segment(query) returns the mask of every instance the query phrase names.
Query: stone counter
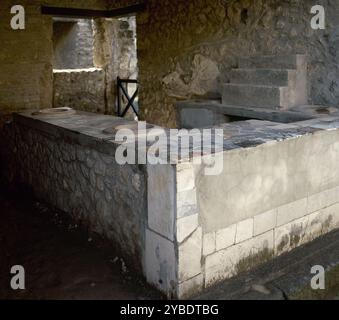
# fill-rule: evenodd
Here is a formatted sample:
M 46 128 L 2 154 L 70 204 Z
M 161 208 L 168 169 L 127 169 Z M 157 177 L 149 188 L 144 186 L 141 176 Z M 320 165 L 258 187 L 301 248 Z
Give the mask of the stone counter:
M 16 114 L 12 123 L 6 126 L 6 172 L 8 181 L 22 183 L 30 187 L 38 198 L 70 214 L 77 220 L 89 226 L 89 230 L 99 233 L 119 246 L 123 255 L 133 262 L 145 276 L 148 282 L 171 298 L 191 297 L 205 288 L 305 243 L 329 231 L 339 227 L 339 177 L 337 167 L 339 160 L 339 116 L 335 113 L 319 117 L 312 116 L 304 110 L 308 120 L 290 123 L 252 120 L 216 125 L 213 129 L 222 129 L 223 150 L 212 157 L 222 157 L 223 171 L 214 177 L 203 174 L 206 163 L 196 164 L 182 159 L 178 163 L 163 165 L 118 165 L 114 154 L 121 143 L 116 142 L 114 134 L 102 133 L 105 128 L 131 123 L 114 117 L 81 112 L 62 118 L 50 118 L 42 116 L 33 116 L 31 112 Z
M 9 182 L 23 184 L 31 188 L 36 197 L 72 215 L 75 220 L 88 226 L 90 231 L 95 232 L 111 240 L 121 251 L 122 255 L 128 259 L 138 269 L 142 270 L 142 257 L 144 245 L 144 227 L 147 209 L 146 178 L 147 174 L 145 169 L 136 165 L 121 166 L 116 163 L 114 153 L 116 145 L 109 141 L 110 137 L 101 133 L 101 129 L 111 125 L 116 118 L 81 112 L 66 119 L 51 118 L 32 116 L 32 111 L 21 114 L 15 114 L 13 123 L 7 129 L 7 159 L 6 163 Z

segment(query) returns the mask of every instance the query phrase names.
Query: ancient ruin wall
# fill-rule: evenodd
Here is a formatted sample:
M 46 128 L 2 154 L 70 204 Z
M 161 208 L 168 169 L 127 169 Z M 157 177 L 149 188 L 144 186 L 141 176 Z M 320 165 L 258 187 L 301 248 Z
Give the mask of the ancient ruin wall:
M 115 159 L 115 149 L 114 144 L 97 139 L 94 130 L 90 128 L 83 134 L 79 133 L 86 125 L 86 119 L 76 115 L 72 119 L 74 127 L 72 132 L 72 125 L 65 126 L 69 129 L 42 121 L 17 116 L 11 124 L 5 125 L 2 133 L 8 147 L 0 150 L 3 152 L 5 181 L 9 186 L 16 187 L 20 185 L 30 188 L 38 199 L 70 214 L 78 223 L 87 227 L 90 232 L 96 233 L 110 240 L 133 267 L 141 271 L 144 236 L 144 222 L 146 214 L 147 201 L 146 186 L 146 171 L 137 165 L 130 165 L 120 166 Z M 93 114 L 90 120 L 100 122 L 108 121 L 101 116 Z
M 56 19 L 53 24 L 53 34 L 54 56 L 54 61 L 53 63 L 54 69 L 70 69 L 89 68 L 94 66 L 93 61 L 93 38 L 92 19 L 79 19 L 75 20 L 65 19 Z
M 53 79 L 53 89 L 54 99 L 53 103 L 54 107 L 70 107 L 79 110 L 91 112 L 105 113 L 105 106 L 106 102 L 105 95 L 105 75 L 103 69 L 93 68 L 83 69 L 54 70 Z
M 11 15 L 10 8 L 14 5 L 19 3 L 10 0 L 2 0 L 0 6 L 0 40 L 2 44 L 0 54 L 0 124 L 14 111 L 35 108 L 46 108 L 52 106 L 53 95 L 52 91 L 53 81 L 52 63 L 53 59 L 52 26 L 52 17 L 41 15 L 41 9 L 42 1 L 36 0 L 21 0 L 20 4 L 24 6 L 26 13 L 26 30 L 12 30 L 10 26 Z M 48 0 L 43 2 L 44 5 L 50 5 L 79 8 L 96 9 L 107 9 L 107 0 L 91 0 L 87 1 L 67 0 Z
M 167 126 L 176 126 L 176 115 L 174 104 L 176 100 L 205 96 L 215 96 L 218 91 L 218 83 L 227 82 L 230 68 L 237 67 L 237 57 L 264 53 L 271 54 L 305 53 L 309 55 L 310 61 L 308 73 L 310 80 L 309 88 L 310 96 L 310 103 L 321 104 L 339 105 L 338 51 L 339 47 L 338 37 L 339 11 L 338 1 L 332 0 L 315 1 L 247 0 L 175 0 L 149 0 L 146 12 L 139 15 L 137 20 L 139 77 L 141 83 L 140 104 L 144 118 L 151 122 Z M 310 26 L 311 16 L 310 9 L 316 4 L 323 4 L 326 11 L 326 30 L 314 31 Z
M 117 77 L 125 79 L 136 79 L 138 74 L 137 64 L 136 43 L 136 25 L 135 16 L 118 19 L 94 19 L 93 23 L 94 37 L 94 65 L 104 70 L 106 74 L 106 113 L 111 114 L 115 114 L 116 109 L 117 87 Z

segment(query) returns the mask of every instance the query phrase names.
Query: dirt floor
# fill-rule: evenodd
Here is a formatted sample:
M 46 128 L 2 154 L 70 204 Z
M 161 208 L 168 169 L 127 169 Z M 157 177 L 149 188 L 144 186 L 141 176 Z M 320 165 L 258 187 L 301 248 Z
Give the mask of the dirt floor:
M 103 244 L 99 239 L 88 238 L 87 232 L 73 224 L 64 214 L 50 209 L 35 201 L 24 193 L 10 196 L 6 191 L 0 191 L 0 299 L 117 299 L 121 300 L 130 299 L 136 300 L 161 299 L 159 293 L 146 285 L 143 279 L 135 278 L 134 274 L 116 254 L 113 248 Z M 10 288 L 10 270 L 13 265 L 21 265 L 25 268 L 26 276 L 26 290 L 20 291 L 15 291 Z

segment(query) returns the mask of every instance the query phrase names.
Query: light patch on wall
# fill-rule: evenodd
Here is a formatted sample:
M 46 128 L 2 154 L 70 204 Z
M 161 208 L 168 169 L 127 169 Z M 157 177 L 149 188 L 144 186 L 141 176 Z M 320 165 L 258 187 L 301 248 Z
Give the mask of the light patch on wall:
M 216 90 L 218 86 L 218 81 L 220 74 L 220 72 L 216 62 L 200 54 L 196 54 L 194 58 L 192 63 L 191 70 L 192 75 L 189 80 L 184 80 L 185 73 L 182 68 L 180 64 L 177 63 L 176 70 L 172 72 L 163 78 L 162 82 L 165 90 L 168 95 L 172 97 L 184 99 L 185 98 L 189 98 L 193 96 L 204 96 Z

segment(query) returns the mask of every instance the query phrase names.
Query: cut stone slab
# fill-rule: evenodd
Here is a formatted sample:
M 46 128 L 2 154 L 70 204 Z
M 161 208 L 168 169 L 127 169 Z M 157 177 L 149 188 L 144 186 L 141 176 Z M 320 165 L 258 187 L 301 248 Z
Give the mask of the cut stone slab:
M 197 276 L 182 283 L 178 285 L 178 291 L 177 295 L 179 299 L 183 299 L 192 297 L 192 295 L 196 292 L 200 292 L 203 290 L 204 282 L 204 278 L 202 274 L 197 275 Z
M 182 242 L 191 234 L 197 229 L 198 225 L 198 214 L 197 214 L 185 217 L 182 218 L 177 221 L 177 242 L 181 243 Z
M 217 231 L 216 234 L 216 250 L 218 251 L 229 247 L 235 244 L 236 232 L 236 224 L 234 224 L 228 227 Z
M 274 55 L 268 55 L 264 56 L 257 56 L 242 58 L 239 59 L 239 68 L 266 68 L 270 69 L 273 68 L 279 69 L 277 68 L 286 69 L 294 69 L 303 68 L 306 64 L 306 55 L 282 55 L 278 56 Z
M 149 228 L 169 239 L 174 241 L 175 198 L 174 194 L 175 194 L 174 186 L 175 182 L 175 172 L 172 166 L 168 165 L 163 165 L 151 166 L 151 164 L 148 168 L 148 222 Z
M 201 267 L 202 245 L 202 229 L 199 227 L 186 241 L 179 246 L 178 259 L 179 283 L 190 279 L 196 276 L 201 273 Z
M 293 78 L 293 76 L 297 72 L 293 70 L 267 69 L 233 69 L 230 74 L 230 82 L 234 84 L 246 84 L 257 85 L 255 84 L 274 86 L 289 86 L 289 80 Z
M 222 103 L 226 105 L 234 105 L 252 107 L 277 109 L 278 108 L 287 108 L 291 106 L 289 106 L 287 97 L 288 95 L 288 87 L 266 86 L 258 85 L 236 84 L 224 84 L 222 88 Z
M 174 244 L 166 239 L 149 230 L 146 230 L 145 253 L 146 275 L 147 281 L 152 284 L 160 290 L 169 294 L 170 292 L 174 293 L 175 288 L 172 286 L 177 282 L 176 269 L 176 260 Z

